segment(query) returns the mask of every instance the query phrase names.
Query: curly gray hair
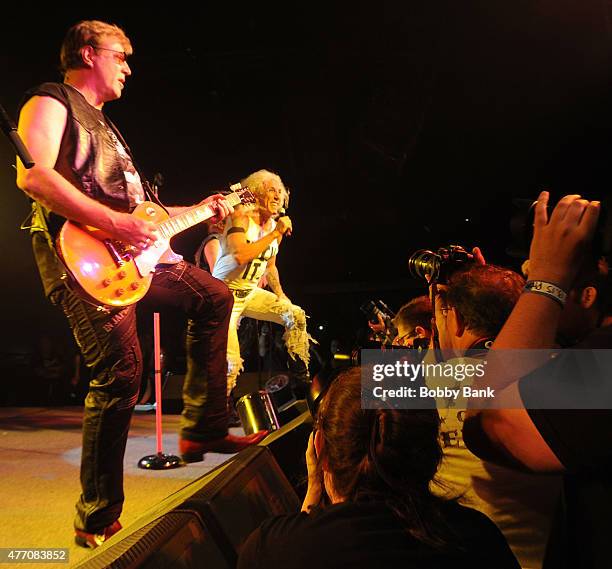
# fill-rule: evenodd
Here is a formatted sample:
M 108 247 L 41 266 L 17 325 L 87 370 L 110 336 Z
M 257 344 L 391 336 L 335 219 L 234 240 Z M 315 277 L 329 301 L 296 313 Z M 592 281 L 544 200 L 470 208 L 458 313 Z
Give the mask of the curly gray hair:
M 283 205 L 287 209 L 289 201 L 289 190 L 287 189 L 279 175 L 266 169 L 261 169 L 251 174 L 241 181 L 241 185 L 249 188 L 256 198 L 258 200 L 262 199 L 265 195 L 270 185 L 281 189 Z

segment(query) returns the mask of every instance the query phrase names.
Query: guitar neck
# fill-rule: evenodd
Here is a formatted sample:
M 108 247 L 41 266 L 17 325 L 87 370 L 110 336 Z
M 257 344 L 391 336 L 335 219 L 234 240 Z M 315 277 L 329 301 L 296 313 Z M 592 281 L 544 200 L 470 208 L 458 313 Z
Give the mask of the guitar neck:
M 213 217 L 217 213 L 209 204 L 203 204 L 186 210 L 179 214 L 159 223 L 157 227 L 159 232 L 164 239 L 169 239 L 177 234 Z M 241 202 L 240 196 L 235 192 L 224 196 L 231 206 L 235 206 Z

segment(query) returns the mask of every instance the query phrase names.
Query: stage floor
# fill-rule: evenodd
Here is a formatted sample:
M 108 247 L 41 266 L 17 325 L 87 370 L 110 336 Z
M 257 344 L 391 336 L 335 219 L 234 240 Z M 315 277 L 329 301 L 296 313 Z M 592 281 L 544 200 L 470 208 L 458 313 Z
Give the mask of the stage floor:
M 0 548 L 69 548 L 70 566 L 84 560 L 92 551 L 75 546 L 73 539 L 74 505 L 80 493 L 79 476 L 82 407 L 29 408 L 0 408 L 0 450 L 2 458 L 0 466 Z M 148 471 L 137 467 L 138 459 L 156 452 L 154 412 L 134 413 L 124 462 L 125 474 L 125 503 L 121 521 L 127 533 L 129 526 L 162 500 L 233 456 L 208 453 L 203 462 L 189 464 L 176 469 L 165 471 Z M 163 415 L 163 449 L 166 454 L 178 454 L 179 415 Z M 65 564 L 40 564 L 35 567 L 66 567 Z M 242 429 L 230 429 L 235 434 L 242 434 Z

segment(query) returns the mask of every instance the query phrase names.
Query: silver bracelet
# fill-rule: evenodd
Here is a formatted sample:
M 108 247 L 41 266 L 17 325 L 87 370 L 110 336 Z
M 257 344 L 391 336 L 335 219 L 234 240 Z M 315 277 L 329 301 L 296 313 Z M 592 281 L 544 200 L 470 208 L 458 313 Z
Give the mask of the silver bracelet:
M 565 305 L 567 298 L 567 293 L 557 285 L 546 281 L 534 280 L 529 280 L 524 287 L 524 291 L 540 294 L 548 297 L 559 303 L 562 307 Z

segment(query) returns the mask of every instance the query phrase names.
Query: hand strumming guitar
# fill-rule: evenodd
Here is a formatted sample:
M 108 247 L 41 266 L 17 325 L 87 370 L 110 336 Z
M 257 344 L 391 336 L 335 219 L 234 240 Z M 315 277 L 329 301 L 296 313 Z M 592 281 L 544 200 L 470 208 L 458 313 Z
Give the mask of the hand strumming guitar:
M 155 223 L 150 221 L 139 218 L 129 213 L 115 212 L 111 219 L 112 230 L 108 232 L 112 238 L 129 244 L 141 250 L 145 249 L 152 245 L 159 237 Z

